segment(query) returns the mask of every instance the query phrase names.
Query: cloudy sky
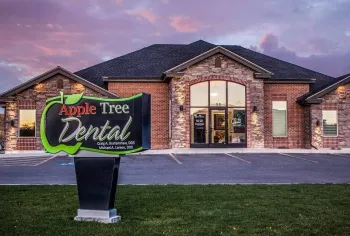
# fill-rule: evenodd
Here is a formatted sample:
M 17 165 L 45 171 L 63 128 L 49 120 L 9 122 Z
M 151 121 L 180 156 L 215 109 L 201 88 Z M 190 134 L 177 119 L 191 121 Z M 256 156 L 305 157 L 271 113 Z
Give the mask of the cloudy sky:
M 333 76 L 338 76 L 350 72 L 350 0 L 244 0 L 137 0 L 68 0 L 0 0 L 0 93 L 53 67 L 60 65 L 73 72 L 102 61 L 110 59 L 155 43 L 188 43 L 201 39 L 216 44 L 236 44 Z

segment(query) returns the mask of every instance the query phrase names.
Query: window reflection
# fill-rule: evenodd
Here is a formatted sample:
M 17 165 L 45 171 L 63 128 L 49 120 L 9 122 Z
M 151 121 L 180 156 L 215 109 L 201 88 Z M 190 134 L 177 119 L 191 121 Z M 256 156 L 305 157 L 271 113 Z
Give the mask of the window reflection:
M 213 106 L 226 106 L 226 81 L 210 81 L 210 105 Z
M 35 137 L 35 131 L 36 115 L 36 111 L 34 110 L 19 110 L 19 137 Z
M 203 82 L 201 83 L 195 84 L 190 87 L 190 100 L 191 106 L 208 106 L 208 82 Z
M 235 83 L 228 83 L 228 106 L 232 106 L 245 107 L 245 102 L 246 104 L 245 97 L 245 86 Z

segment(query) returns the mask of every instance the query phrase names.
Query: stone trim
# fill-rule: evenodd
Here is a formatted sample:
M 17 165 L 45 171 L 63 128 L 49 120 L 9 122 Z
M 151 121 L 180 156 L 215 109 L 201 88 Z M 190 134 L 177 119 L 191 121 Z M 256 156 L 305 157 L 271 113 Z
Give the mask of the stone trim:
M 212 76 L 207 76 L 201 77 L 194 79 L 191 80 L 189 85 L 191 86 L 195 84 L 207 81 L 213 81 L 217 80 L 233 82 L 239 84 L 244 85 L 242 86 L 247 86 L 247 82 L 236 78 L 235 77 L 225 76 L 220 76 L 210 75 Z

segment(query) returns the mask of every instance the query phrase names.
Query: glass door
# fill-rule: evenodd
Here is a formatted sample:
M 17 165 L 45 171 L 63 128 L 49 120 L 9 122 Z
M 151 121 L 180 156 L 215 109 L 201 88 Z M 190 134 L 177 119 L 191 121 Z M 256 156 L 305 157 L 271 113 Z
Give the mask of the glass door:
M 224 145 L 227 144 L 227 115 L 226 108 L 217 108 L 213 109 L 210 109 L 210 138 L 210 146 L 216 147 L 215 146 L 219 147 Z

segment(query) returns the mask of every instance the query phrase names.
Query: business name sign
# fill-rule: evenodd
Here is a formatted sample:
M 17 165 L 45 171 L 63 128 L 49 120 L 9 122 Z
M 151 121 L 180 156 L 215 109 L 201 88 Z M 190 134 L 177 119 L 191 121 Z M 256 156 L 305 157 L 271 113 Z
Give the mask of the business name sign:
M 150 95 L 143 93 L 127 98 L 120 98 L 116 99 L 89 97 L 82 94 L 65 95 L 62 94 L 56 97 L 51 98 L 46 101 L 46 106 L 43 112 L 41 120 L 40 129 L 41 137 L 44 148 L 51 153 L 56 153 L 60 151 L 64 151 L 69 154 L 76 154 L 79 150 L 83 150 L 111 154 L 125 154 L 145 150 L 150 148 Z

